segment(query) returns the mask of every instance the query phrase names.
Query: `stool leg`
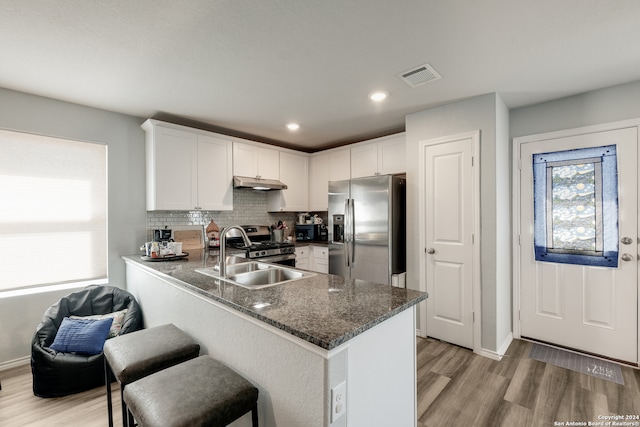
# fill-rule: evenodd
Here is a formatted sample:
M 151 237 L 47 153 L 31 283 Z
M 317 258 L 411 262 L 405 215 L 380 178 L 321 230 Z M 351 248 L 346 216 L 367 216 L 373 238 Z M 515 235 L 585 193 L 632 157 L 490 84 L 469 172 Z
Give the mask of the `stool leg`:
M 108 420 L 108 426 L 113 427 L 112 401 L 110 382 L 111 384 L 110 371 L 106 357 L 104 357 L 105 380 L 106 386 L 107 398 Z
M 127 408 L 128 418 L 128 427 L 136 427 L 137 423 L 136 425 L 135 420 L 131 411 Z
M 257 402 L 252 409 L 252 426 L 254 427 L 258 427 L 258 411 Z
M 128 412 L 126 404 L 123 397 L 124 385 L 125 384 L 121 384 L 121 399 L 122 413 L 123 427 L 127 427 L 129 426 L 128 421 Z

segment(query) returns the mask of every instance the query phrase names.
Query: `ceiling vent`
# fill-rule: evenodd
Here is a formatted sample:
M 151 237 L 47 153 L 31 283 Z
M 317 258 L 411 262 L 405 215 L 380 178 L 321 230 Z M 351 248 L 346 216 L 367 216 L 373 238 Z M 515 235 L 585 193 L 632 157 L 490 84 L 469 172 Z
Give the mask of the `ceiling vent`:
M 428 64 L 423 64 L 412 69 L 395 75 L 408 85 L 413 88 L 417 87 L 432 81 L 438 80 L 442 78 L 439 74 L 433 67 Z

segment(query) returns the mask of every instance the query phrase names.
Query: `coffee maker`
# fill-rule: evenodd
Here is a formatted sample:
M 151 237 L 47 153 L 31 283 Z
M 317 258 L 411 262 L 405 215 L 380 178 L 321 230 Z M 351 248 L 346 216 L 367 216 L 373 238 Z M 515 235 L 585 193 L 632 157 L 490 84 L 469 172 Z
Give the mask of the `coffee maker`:
M 154 236 L 153 240 L 156 241 L 160 242 L 165 241 L 171 241 L 172 239 L 172 230 L 165 227 L 165 229 L 158 229 L 154 230 Z

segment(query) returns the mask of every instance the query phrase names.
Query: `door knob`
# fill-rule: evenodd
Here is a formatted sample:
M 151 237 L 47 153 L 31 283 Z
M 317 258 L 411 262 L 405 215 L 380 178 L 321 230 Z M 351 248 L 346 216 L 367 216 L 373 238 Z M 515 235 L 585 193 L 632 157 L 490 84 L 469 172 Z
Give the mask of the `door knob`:
M 435 253 L 435 249 L 433 248 L 429 248 L 427 249 L 426 250 L 427 254 L 433 254 Z
M 633 257 L 631 254 L 625 253 L 623 255 L 622 253 L 621 259 L 624 261 L 630 261 L 634 258 Z
M 621 243 L 625 245 L 629 245 L 633 243 L 633 239 L 630 237 L 624 237 L 621 239 Z

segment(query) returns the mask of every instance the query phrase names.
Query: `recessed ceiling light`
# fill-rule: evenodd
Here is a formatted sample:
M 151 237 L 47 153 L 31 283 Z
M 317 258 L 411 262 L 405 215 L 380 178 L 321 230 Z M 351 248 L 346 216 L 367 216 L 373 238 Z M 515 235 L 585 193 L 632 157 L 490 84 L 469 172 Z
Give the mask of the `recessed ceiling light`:
M 301 126 L 297 123 L 288 123 L 286 126 L 289 130 L 294 131 L 299 129 L 300 127 Z
M 380 102 L 387 98 L 389 94 L 389 92 L 383 91 L 377 91 L 369 94 L 369 98 L 373 101 L 376 102 Z

